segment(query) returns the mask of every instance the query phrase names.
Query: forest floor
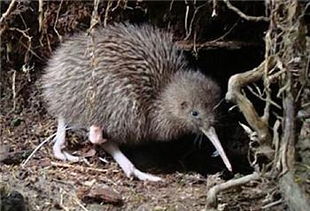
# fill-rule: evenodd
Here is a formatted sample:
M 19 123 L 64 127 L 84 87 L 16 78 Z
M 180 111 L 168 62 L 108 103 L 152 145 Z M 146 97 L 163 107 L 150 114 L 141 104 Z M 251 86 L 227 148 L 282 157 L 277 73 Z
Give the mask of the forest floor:
M 134 180 L 126 177 L 120 168 L 111 157 L 100 150 L 94 154 L 93 146 L 86 141 L 82 142 L 77 140 L 84 139 L 84 136 L 69 132 L 69 151 L 76 151 L 82 155 L 88 156 L 87 162 L 75 163 L 62 162 L 54 158 L 52 152 L 52 141 L 48 141 L 25 163 L 31 152 L 56 131 L 56 121 L 48 115 L 38 105 L 25 108 L 20 112 L 2 112 L 0 117 L 1 133 L 0 167 L 1 177 L 0 190 L 3 210 L 111 210 L 207 210 L 206 205 L 207 191 L 216 184 L 224 182 L 220 176 L 221 172 L 204 176 L 195 172 L 176 168 L 169 170 L 169 160 L 165 161 L 153 168 L 141 168 L 141 170 L 153 173 L 163 178 L 164 182 L 149 182 Z M 286 210 L 286 203 L 269 204 L 281 198 L 275 183 L 267 181 L 253 181 L 244 186 L 228 190 L 218 195 L 218 210 L 263 210 Z M 135 147 L 128 150 L 128 157 L 140 168 L 144 163 L 156 158 L 144 155 L 138 159 L 134 159 Z M 3 105 L 8 104 L 2 100 Z M 237 174 L 235 177 L 241 176 Z

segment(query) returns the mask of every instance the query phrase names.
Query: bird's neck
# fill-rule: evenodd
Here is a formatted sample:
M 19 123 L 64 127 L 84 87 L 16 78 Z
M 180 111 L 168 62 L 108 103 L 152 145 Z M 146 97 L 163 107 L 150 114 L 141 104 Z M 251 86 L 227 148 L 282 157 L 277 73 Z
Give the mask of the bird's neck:
M 173 115 L 170 113 L 171 109 L 167 109 L 167 99 L 164 97 L 159 97 L 153 104 L 149 114 L 149 133 L 152 138 L 152 139 L 157 140 L 163 141 L 175 139 L 183 135 L 188 132 L 185 124 Z M 167 90 L 163 90 L 164 92 Z
M 171 140 L 176 138 L 182 134 L 182 131 L 176 120 L 170 118 L 168 114 L 164 111 L 160 109 L 160 107 L 155 108 L 157 109 L 152 109 L 153 113 L 148 114 L 150 118 L 149 121 L 150 125 L 149 126 L 149 133 L 152 139 L 162 141 Z

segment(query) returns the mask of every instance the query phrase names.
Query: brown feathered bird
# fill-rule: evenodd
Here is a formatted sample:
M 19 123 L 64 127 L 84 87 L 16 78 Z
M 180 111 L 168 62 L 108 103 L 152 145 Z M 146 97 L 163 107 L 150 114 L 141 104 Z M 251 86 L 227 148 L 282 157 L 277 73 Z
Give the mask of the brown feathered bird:
M 47 102 L 48 111 L 59 120 L 55 144 L 53 148 L 54 154 L 58 159 L 76 161 L 78 158 L 64 151 L 66 125 L 77 127 L 88 128 L 90 141 L 94 143 L 100 143 L 107 152 L 111 154 L 128 176 L 133 176 L 143 180 L 157 181 L 161 178 L 140 171 L 132 164 L 118 148 L 119 143 L 137 143 L 144 140 L 156 140 L 165 141 L 177 138 L 188 133 L 204 133 L 213 143 L 223 160 L 227 168 L 231 171 L 231 166 L 213 128 L 215 116 L 214 109 L 219 100 L 220 88 L 215 82 L 201 73 L 188 68 L 183 55 L 173 42 L 171 34 L 148 25 L 139 26 L 127 24 L 116 24 L 94 31 L 92 38 L 86 33 L 82 33 L 70 38 L 59 47 L 49 61 L 42 79 L 44 97 Z

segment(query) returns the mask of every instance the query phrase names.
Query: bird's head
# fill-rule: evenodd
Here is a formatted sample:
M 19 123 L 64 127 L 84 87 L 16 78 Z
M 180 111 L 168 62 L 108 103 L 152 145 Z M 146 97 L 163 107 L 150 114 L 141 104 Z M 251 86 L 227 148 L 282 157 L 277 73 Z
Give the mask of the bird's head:
M 216 148 L 227 168 L 231 171 L 232 169 L 231 165 L 222 147 L 214 128 L 216 113 L 216 106 L 218 105 L 220 97 L 220 87 L 215 82 L 199 72 L 189 71 L 181 71 L 176 73 L 163 93 L 163 99 L 165 107 L 165 111 L 169 117 L 186 129 L 187 132 L 201 133 L 205 134 Z

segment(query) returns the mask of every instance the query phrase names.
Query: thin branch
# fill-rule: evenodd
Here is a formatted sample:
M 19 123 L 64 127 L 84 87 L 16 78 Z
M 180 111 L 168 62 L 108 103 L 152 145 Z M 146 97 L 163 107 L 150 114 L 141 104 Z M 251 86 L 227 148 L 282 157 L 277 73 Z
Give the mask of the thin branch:
M 91 171 L 95 172 L 106 173 L 110 171 L 109 169 L 102 169 L 90 167 L 85 167 L 78 165 L 72 165 L 67 163 L 55 162 L 51 162 L 51 165 L 57 167 L 69 168 L 75 170 L 82 172 L 87 172 Z
M 283 203 L 283 199 L 280 199 L 276 201 L 263 206 L 263 207 L 260 208 L 262 209 L 267 209 L 280 204 Z
M 80 201 L 75 195 L 73 198 L 80 207 L 85 211 L 89 211 Z
M 62 41 L 63 40 L 61 35 L 59 33 L 56 27 L 58 22 L 60 11 L 62 7 L 63 1 L 64 0 L 61 0 L 59 7 L 57 11 L 56 19 L 54 25 L 54 27 L 53 28 L 57 35 L 60 41 L 61 43 Z
M 16 107 L 16 70 L 13 70 L 12 81 L 12 85 L 13 101 L 13 107 L 12 111 L 15 111 Z
M 199 10 L 206 5 L 208 4 L 206 3 L 203 4 L 199 6 L 200 7 L 195 8 L 195 10 L 192 17 L 190 22 L 189 29 L 186 29 L 190 31 L 186 32 L 186 38 L 185 36 L 184 40 L 190 39 L 188 38 L 190 37 L 192 33 L 192 29 L 193 27 L 194 21 Z
M 260 176 L 257 172 L 255 172 L 251 174 L 237 179 L 233 179 L 221 184 L 219 184 L 213 187 L 208 191 L 207 196 L 207 208 L 216 208 L 217 206 L 217 194 L 222 191 L 238 186 L 243 185 L 253 180 L 257 180 L 261 177 Z
M 236 21 L 232 27 L 225 33 L 221 36 L 211 41 L 216 42 L 220 40 L 223 40 L 227 35 L 231 33 L 234 28 L 236 27 L 239 22 L 240 21 Z
M 43 0 L 39 0 L 39 4 L 38 7 L 39 7 L 38 9 L 39 15 L 38 19 L 39 23 L 39 32 L 41 32 L 43 27 L 42 23 L 43 25 Z
M 268 122 L 269 122 L 270 110 L 270 106 L 271 102 L 273 102 L 271 98 L 270 81 L 268 77 L 268 75 L 270 68 L 268 67 L 268 63 L 265 63 L 264 70 L 263 82 L 264 84 L 265 89 L 264 90 L 266 94 L 266 101 L 264 109 L 264 112 L 262 117 L 263 121 Z M 270 33 L 267 33 L 266 36 L 266 41 L 265 54 L 265 58 L 268 58 L 267 52 L 269 51 L 269 45 L 267 44 L 270 37 Z M 282 108 L 279 105 L 280 109 Z
M 261 16 L 257 17 L 255 16 L 251 16 L 247 15 L 231 4 L 229 0 L 223 0 L 223 1 L 229 9 L 230 9 L 235 12 L 241 17 L 245 19 L 245 20 L 258 22 L 261 21 L 267 21 L 268 23 L 269 19 L 269 18 Z
M 106 27 L 108 21 L 110 9 L 113 3 L 113 1 L 109 0 L 106 7 L 105 11 L 104 24 L 103 23 L 104 27 Z
M 94 0 L 94 6 L 91 18 L 90 28 L 89 26 L 88 32 L 92 33 L 93 29 L 100 21 L 99 14 L 98 16 L 98 11 L 100 0 Z
M 218 15 L 217 12 L 218 2 L 217 1 L 219 0 L 212 0 L 212 12 L 211 17 L 214 17 Z
M 12 12 L 16 2 L 16 0 L 12 0 L 8 8 L 5 13 L 3 13 L 0 19 L 0 24 L 3 24 L 4 21 L 10 14 Z
M 170 3 L 169 10 L 171 13 L 173 5 L 174 1 L 175 0 L 172 0 Z
M 21 167 L 25 167 L 25 166 L 28 162 L 33 156 L 44 144 L 48 142 L 55 136 L 57 135 L 55 134 L 53 134 L 47 138 L 36 147 L 33 151 L 28 157 L 21 165 Z
M 24 28 L 29 28 L 27 25 L 25 20 L 22 14 L 20 14 L 22 13 L 18 14 L 22 21 L 23 22 Z
M 279 128 L 281 124 L 280 120 L 278 118 L 275 123 L 273 127 L 273 145 L 275 150 L 274 161 L 275 162 L 274 165 L 276 169 L 280 169 L 281 165 L 281 164 L 278 158 L 279 158 L 280 146 L 280 141 Z
M 274 105 L 276 108 L 281 109 L 281 106 L 276 103 L 275 102 L 271 100 L 271 97 L 267 98 L 269 97 L 264 98 L 260 92 L 259 94 L 255 92 L 252 88 L 253 87 L 247 86 L 248 90 L 255 96 L 261 100 L 267 103 Z M 268 118 L 261 117 L 266 121 L 268 120 Z M 264 114 L 263 116 L 265 116 Z
M 29 52 L 31 52 L 32 42 L 32 37 L 27 34 L 26 32 L 29 31 L 30 28 L 26 29 L 27 30 L 22 30 L 18 28 L 12 27 L 8 29 L 13 31 L 15 31 L 13 30 L 20 32 L 24 37 L 28 39 L 28 44 L 26 54 L 25 52 L 24 62 L 27 63 L 29 59 Z
M 120 4 L 122 0 L 117 0 L 117 2 L 116 6 L 111 9 L 112 13 L 113 12 L 119 7 L 120 7 Z
M 56 136 L 56 133 L 53 134 L 48 137 L 36 147 L 33 151 L 21 165 L 22 167 L 26 167 L 25 166 L 28 162 L 33 156 L 45 143 L 49 142 L 52 138 Z M 68 130 L 72 129 L 72 127 L 67 127 L 65 130 L 67 131 Z
M 177 40 L 176 45 L 184 50 L 191 50 L 195 48 L 197 48 L 197 50 L 202 49 L 206 50 L 211 49 L 222 49 L 220 48 L 227 49 L 241 49 L 242 47 L 257 46 L 257 43 L 244 42 L 240 41 L 209 41 L 201 43 L 200 43 L 189 41 L 181 40 L 183 41 L 178 41 Z
M 189 5 L 186 5 L 185 19 L 184 23 L 185 27 L 185 31 L 187 35 L 188 33 L 188 19 L 189 9 Z

